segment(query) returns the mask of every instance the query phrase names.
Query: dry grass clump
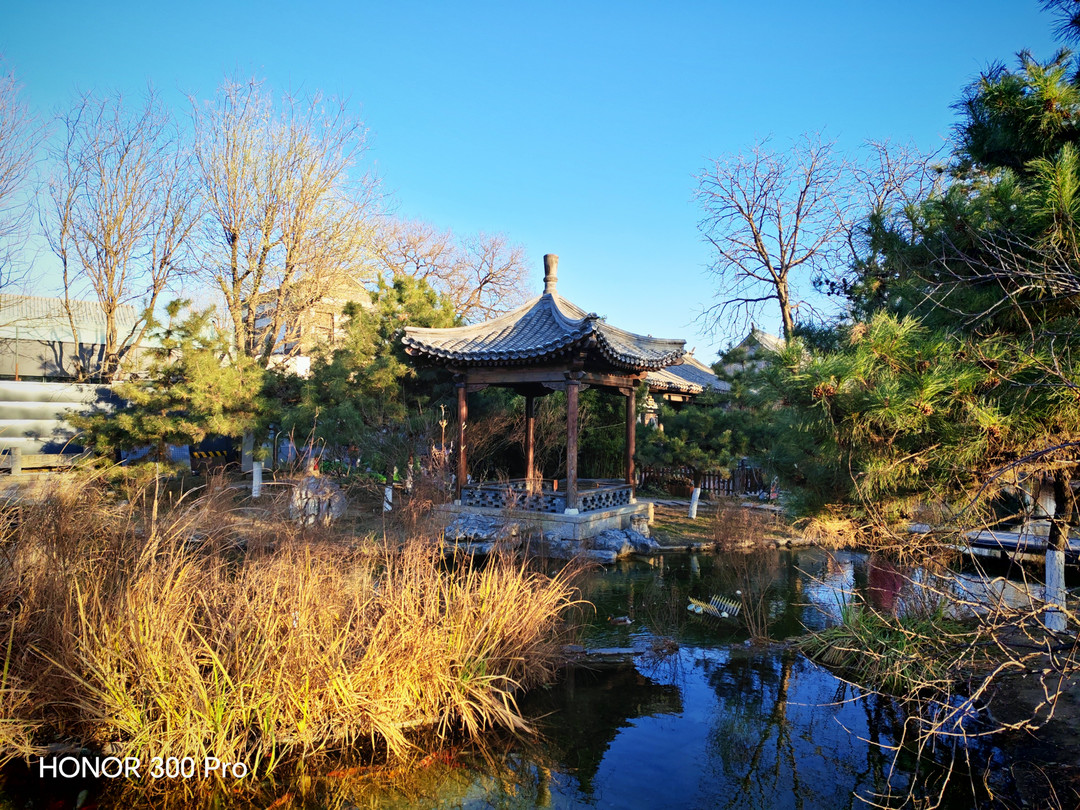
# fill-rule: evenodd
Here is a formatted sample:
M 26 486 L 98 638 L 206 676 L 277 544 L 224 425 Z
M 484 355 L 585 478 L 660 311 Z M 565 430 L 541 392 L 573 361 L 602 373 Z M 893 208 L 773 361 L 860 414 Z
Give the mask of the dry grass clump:
M 749 548 L 759 544 L 769 533 L 778 527 L 778 519 L 775 513 L 739 506 L 725 506 L 718 509 L 711 522 L 711 539 L 718 549 L 728 551 L 743 548 Z
M 117 508 L 94 480 L 69 481 L 7 526 L 0 562 L 0 636 L 4 657 L 0 695 L 0 760 L 41 754 L 48 743 L 65 741 L 147 761 L 152 757 L 215 757 L 267 773 L 283 763 L 363 742 L 396 754 L 409 749 L 409 730 L 422 727 L 443 736 L 460 729 L 473 734 L 489 727 L 523 728 L 513 694 L 548 677 L 559 661 L 559 619 L 575 598 L 569 575 L 543 576 L 510 559 L 495 558 L 483 566 L 447 565 L 432 546 L 417 542 L 375 556 L 356 553 L 339 543 L 291 538 L 243 552 L 213 528 L 235 524 L 223 518 L 224 496 L 218 491 L 165 512 L 154 499 Z
M 843 607 L 840 625 L 806 636 L 799 646 L 808 656 L 826 665 L 848 673 L 853 681 L 893 694 L 905 695 L 928 689 L 946 690 L 964 673 L 973 669 L 979 649 L 971 644 L 975 636 L 973 629 L 948 617 L 943 608 L 928 612 L 915 612 L 898 616 L 884 614 L 862 603 Z
M 801 529 L 804 538 L 817 546 L 833 549 L 857 546 L 866 542 L 866 530 L 859 524 L 852 520 L 840 517 L 824 515 L 818 517 L 808 518 L 796 525 Z
M 845 517 L 839 514 L 824 514 L 798 521 L 795 525 L 801 532 L 804 539 L 820 547 L 833 550 L 855 548 L 885 553 L 902 564 L 935 568 L 954 562 L 958 555 L 956 534 L 947 530 L 937 530 L 926 532 L 910 531 L 911 523 L 902 523 L 891 525 L 863 522 Z

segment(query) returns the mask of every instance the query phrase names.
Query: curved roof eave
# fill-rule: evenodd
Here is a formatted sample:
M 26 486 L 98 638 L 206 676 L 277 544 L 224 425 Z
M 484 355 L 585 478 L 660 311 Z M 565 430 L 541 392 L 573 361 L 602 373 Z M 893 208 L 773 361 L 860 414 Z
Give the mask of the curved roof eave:
M 594 337 L 596 348 L 611 364 L 635 370 L 654 370 L 678 362 L 684 353 L 684 341 L 653 338 L 639 335 L 611 326 L 594 313 L 588 313 L 555 293 L 546 293 L 511 312 L 483 323 L 459 327 L 439 328 L 407 327 L 402 339 L 408 353 L 427 357 L 433 360 L 468 365 L 523 364 L 562 356 L 573 346 Z

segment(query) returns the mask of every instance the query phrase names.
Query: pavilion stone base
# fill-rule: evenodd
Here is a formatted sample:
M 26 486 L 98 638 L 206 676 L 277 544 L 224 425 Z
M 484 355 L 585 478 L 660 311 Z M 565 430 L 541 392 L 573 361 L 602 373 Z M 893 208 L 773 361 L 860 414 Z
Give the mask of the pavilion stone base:
M 633 523 L 652 522 L 652 503 L 633 503 L 626 505 L 591 511 L 573 515 L 501 508 L 491 508 L 453 504 L 441 505 L 439 509 L 457 515 L 478 515 L 500 520 L 520 526 L 538 534 L 542 533 L 546 540 L 586 540 L 608 530 L 631 529 Z

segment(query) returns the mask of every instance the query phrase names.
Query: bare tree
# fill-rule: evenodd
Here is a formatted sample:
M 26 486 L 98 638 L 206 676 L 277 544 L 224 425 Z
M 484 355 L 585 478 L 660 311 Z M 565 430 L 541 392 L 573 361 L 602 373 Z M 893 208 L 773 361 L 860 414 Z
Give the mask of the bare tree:
M 182 263 L 197 213 L 190 183 L 190 159 L 184 149 L 174 122 L 150 89 L 139 109 L 129 113 L 120 95 L 100 99 L 90 94 L 81 95 L 60 119 L 63 139 L 49 150 L 54 169 L 48 184 L 47 209 L 42 216 L 50 246 L 60 259 L 64 286 L 64 305 L 76 345 L 80 343 L 80 298 L 93 296 L 104 318 L 103 354 L 99 367 L 81 366 L 80 375 L 110 381 L 123 374 L 125 358 L 138 346 L 151 324 L 154 307 Z M 134 306 L 134 317 L 123 317 L 126 308 Z
M 35 152 L 44 132 L 34 119 L 20 93 L 21 88 L 12 72 L 0 73 L 0 289 L 8 287 L 25 272 L 19 260 L 19 254 L 25 246 L 30 229 L 31 209 L 26 187 L 35 162 Z
M 838 262 L 830 272 L 822 273 L 815 284 L 826 293 L 850 299 L 852 291 L 880 272 L 887 272 L 881 237 L 885 233 L 912 241 L 917 239 L 921 210 L 918 204 L 941 191 L 947 177 L 944 167 L 938 160 L 945 147 L 932 151 L 923 151 L 912 142 L 869 141 L 865 144 L 869 157 L 850 163 L 855 208 L 859 215 L 851 219 L 847 232 L 848 262 Z
M 716 159 L 697 176 L 698 185 L 695 196 L 706 212 L 698 228 L 717 253 L 709 272 L 719 281 L 714 304 L 703 313 L 703 320 L 711 327 L 727 315 L 736 314 L 750 320 L 766 302 L 775 301 L 779 307 L 785 339 L 790 339 L 798 310 L 807 305 L 795 280 L 800 277 L 812 282 L 815 277 L 830 272 L 844 254 L 851 210 L 850 177 L 845 162 L 836 155 L 833 143 L 805 134 L 788 150 L 773 150 L 768 138 L 756 143 L 747 153 Z
M 511 243 L 501 234 L 489 235 L 483 233 L 460 239 L 449 230 L 441 231 L 428 223 L 419 221 L 390 220 L 384 223 L 376 252 L 383 271 L 393 276 L 405 274 L 421 278 L 449 298 L 459 316 L 468 321 L 478 321 L 505 313 L 524 303 L 528 299 L 527 278 L 523 247 Z
M 862 206 L 872 214 L 879 213 L 889 217 L 905 235 L 912 236 L 916 224 L 913 206 L 940 191 L 945 175 L 944 167 L 937 161 L 945 147 L 929 152 L 921 150 L 914 142 L 896 143 L 887 140 L 881 141 L 869 140 L 865 143 L 871 154 L 869 160 L 851 165 L 852 174 L 862 193 Z M 865 227 L 852 230 L 865 232 Z M 853 253 L 858 252 L 853 246 Z
M 370 273 L 367 265 L 378 182 L 372 175 L 356 171 L 366 150 L 365 131 L 342 102 L 324 100 L 321 96 L 300 99 L 287 96 L 276 104 L 255 80 L 245 82 L 225 81 L 213 103 L 193 106 L 199 184 L 204 204 L 204 266 L 210 282 L 221 292 L 237 350 L 267 363 L 273 354 L 299 350 L 291 341 L 298 325 L 315 305 L 337 288 Z

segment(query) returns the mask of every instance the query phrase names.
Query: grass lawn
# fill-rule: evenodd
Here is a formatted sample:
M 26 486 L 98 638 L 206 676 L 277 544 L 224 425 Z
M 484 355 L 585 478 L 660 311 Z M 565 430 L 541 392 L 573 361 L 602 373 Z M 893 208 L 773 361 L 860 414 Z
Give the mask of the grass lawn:
M 742 499 L 728 499 L 700 502 L 696 521 L 688 518 L 689 500 L 680 500 L 676 505 L 672 505 L 673 498 L 663 498 L 664 503 L 656 503 L 654 507 L 654 521 L 651 527 L 652 536 L 663 546 L 683 546 L 693 543 L 707 543 L 722 546 L 742 546 L 762 541 L 772 542 L 789 539 L 791 534 L 780 517 L 772 512 L 742 507 Z

